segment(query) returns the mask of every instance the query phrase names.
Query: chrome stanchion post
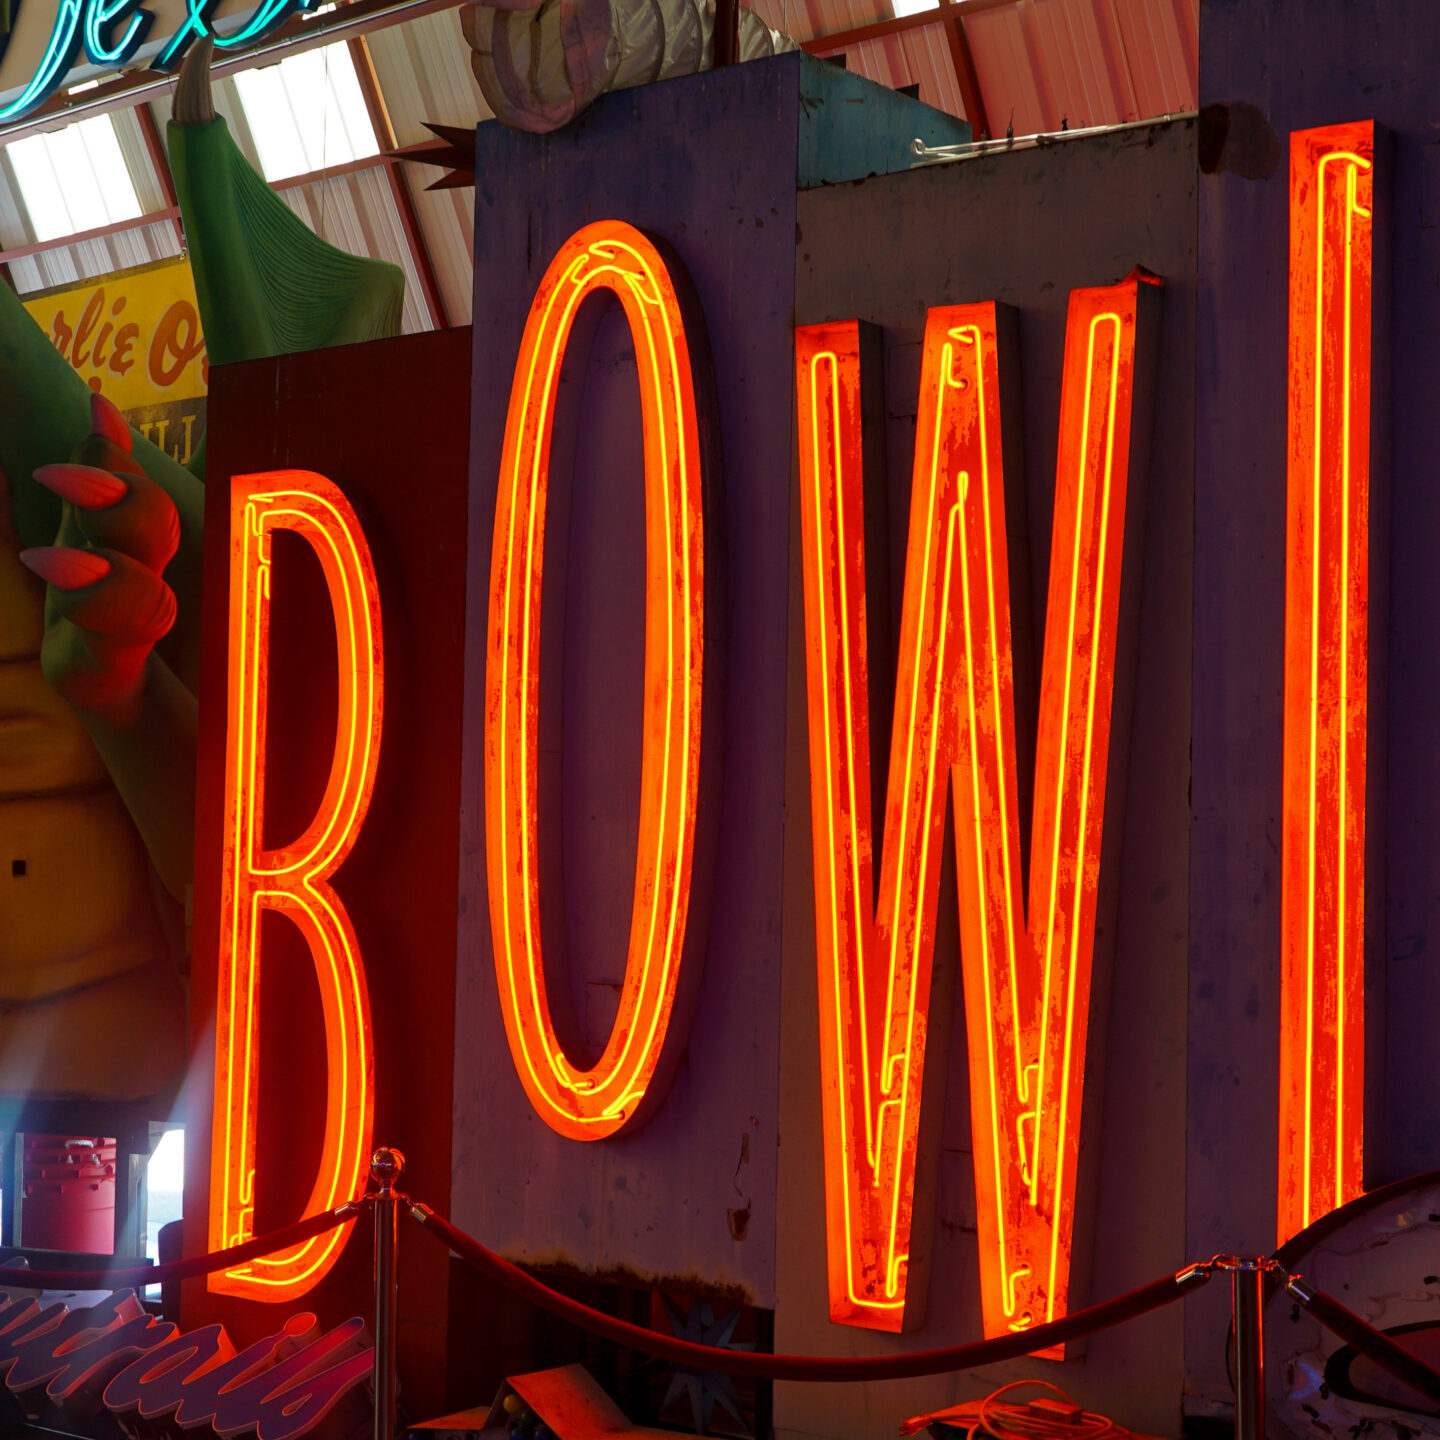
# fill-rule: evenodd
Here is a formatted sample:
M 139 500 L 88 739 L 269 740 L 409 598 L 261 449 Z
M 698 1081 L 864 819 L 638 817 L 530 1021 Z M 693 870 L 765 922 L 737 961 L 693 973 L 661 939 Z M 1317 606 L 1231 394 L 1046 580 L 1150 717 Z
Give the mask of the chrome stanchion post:
M 404 1154 L 393 1148 L 380 1148 L 372 1156 L 370 1175 L 377 1188 L 372 1197 L 374 1216 L 375 1321 L 374 1326 L 374 1440 L 396 1440 L 396 1375 L 398 1300 L 397 1250 L 400 1197 L 395 1187 L 404 1168 Z
M 1236 1440 L 1265 1440 L 1265 1406 L 1262 1313 L 1264 1266 L 1260 1260 L 1237 1259 L 1231 1262 L 1233 1318 L 1235 1341 Z

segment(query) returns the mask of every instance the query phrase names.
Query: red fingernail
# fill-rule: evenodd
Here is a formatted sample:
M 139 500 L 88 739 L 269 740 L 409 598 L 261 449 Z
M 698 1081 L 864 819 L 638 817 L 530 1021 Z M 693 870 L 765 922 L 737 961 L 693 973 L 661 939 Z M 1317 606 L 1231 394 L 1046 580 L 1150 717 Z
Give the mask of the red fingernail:
M 103 508 L 116 502 L 127 493 L 126 483 L 109 472 L 96 467 L 71 463 L 58 463 L 40 467 L 34 473 L 35 480 L 73 504 L 86 509 Z
M 93 552 L 63 547 L 38 547 L 21 551 L 19 557 L 23 564 L 42 579 L 62 590 L 71 591 L 81 589 L 97 582 L 110 573 L 111 565 L 106 558 Z
M 102 395 L 97 393 L 91 396 L 91 432 L 110 440 L 128 452 L 132 450 L 132 440 L 130 427 L 116 407 Z

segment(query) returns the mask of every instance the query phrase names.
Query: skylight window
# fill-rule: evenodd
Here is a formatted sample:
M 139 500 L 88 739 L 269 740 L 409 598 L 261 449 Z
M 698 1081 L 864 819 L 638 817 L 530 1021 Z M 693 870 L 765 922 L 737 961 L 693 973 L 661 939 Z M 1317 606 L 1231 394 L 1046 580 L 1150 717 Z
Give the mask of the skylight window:
M 378 154 L 379 148 L 348 46 L 339 42 L 284 59 L 279 64 L 237 73 L 235 81 L 266 180 L 273 182 Z
M 937 0 L 892 0 L 892 9 L 895 17 L 900 18 L 927 11 L 937 9 Z
M 137 218 L 143 213 L 119 144 L 111 116 L 104 115 L 12 142 L 6 149 L 36 240 L 47 241 Z

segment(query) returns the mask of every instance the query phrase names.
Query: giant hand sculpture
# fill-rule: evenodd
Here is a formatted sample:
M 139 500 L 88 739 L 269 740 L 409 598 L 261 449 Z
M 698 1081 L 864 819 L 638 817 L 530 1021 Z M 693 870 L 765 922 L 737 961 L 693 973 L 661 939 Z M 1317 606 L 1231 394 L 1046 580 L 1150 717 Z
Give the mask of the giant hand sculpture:
M 711 69 L 715 0 L 503 0 L 498 4 L 467 3 L 461 9 L 462 27 L 473 52 L 472 66 L 484 96 L 499 120 L 513 127 L 539 133 L 551 132 L 569 122 L 603 93 Z M 771 29 L 753 11 L 739 11 L 739 60 L 761 58 L 797 48 L 795 40 Z
M 181 899 L 188 881 L 193 828 L 195 703 L 184 682 L 187 640 L 176 632 L 176 596 L 165 576 L 185 592 L 194 555 L 175 564 L 186 526 L 198 509 L 186 486 L 200 487 L 176 465 L 155 467 L 175 488 L 173 495 L 137 463 L 138 442 L 118 414 L 97 396 L 92 402 L 91 431 L 73 447 L 72 458 L 39 466 L 33 480 L 14 488 L 0 465 L 0 856 L 10 862 L 0 874 L 0 1094 L 130 1100 L 161 1096 L 182 1073 L 186 1050 L 184 996 L 180 976 Z M 58 544 L 26 544 L 11 515 L 34 516 L 33 491 L 50 497 L 63 513 L 48 537 Z M 0 455 L 23 453 L 32 425 L 0 430 Z M 33 400 L 45 394 L 43 377 L 22 370 L 16 384 Z M 47 413 L 62 425 L 69 420 L 66 387 L 58 387 Z M 6 356 L 24 350 L 25 331 L 9 330 Z

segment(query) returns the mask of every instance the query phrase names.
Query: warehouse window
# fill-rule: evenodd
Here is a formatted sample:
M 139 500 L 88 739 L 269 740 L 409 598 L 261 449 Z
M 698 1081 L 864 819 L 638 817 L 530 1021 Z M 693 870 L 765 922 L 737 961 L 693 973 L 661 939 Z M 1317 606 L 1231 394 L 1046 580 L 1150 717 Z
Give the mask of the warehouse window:
M 894 16 L 898 18 L 936 9 L 936 0 L 892 0 L 892 8 Z
M 348 47 L 341 41 L 287 58 L 275 65 L 240 72 L 234 78 L 266 180 L 273 182 L 378 154 L 379 147 Z
M 36 241 L 49 241 L 141 216 L 142 210 L 120 148 L 111 116 L 104 115 L 9 143 L 6 150 Z
M 166 1131 L 151 1155 L 146 1169 L 147 1213 L 146 1255 L 157 1262 L 159 1257 L 158 1238 L 159 1230 L 167 1223 L 182 1218 L 184 1155 L 184 1129 L 174 1128 Z

